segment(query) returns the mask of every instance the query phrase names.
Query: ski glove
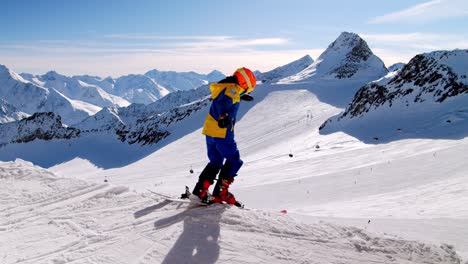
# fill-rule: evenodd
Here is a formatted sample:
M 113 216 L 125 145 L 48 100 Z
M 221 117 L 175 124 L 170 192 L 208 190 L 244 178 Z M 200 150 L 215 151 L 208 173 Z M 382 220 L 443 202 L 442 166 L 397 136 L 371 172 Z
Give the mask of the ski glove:
M 246 101 L 253 101 L 254 98 L 248 94 L 243 94 L 240 98 L 241 100 Z
M 222 114 L 218 120 L 218 127 L 222 128 L 226 128 L 228 124 L 229 120 L 227 117 L 228 116 L 227 114 L 223 114 L 223 116 Z

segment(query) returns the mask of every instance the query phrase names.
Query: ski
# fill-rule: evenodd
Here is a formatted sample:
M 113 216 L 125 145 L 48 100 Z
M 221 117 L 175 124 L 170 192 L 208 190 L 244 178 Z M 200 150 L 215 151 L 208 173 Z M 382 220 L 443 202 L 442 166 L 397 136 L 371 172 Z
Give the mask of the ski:
M 214 204 L 227 204 L 225 203 L 214 202 L 213 199 L 209 193 L 209 198 L 205 201 L 200 201 L 197 197 L 193 197 L 191 192 L 190 191 L 188 186 L 185 186 L 185 192 L 181 194 L 180 198 L 171 197 L 171 196 L 156 192 L 152 190 L 148 189 L 147 190 L 151 193 L 159 196 L 163 198 L 168 201 L 175 202 L 186 203 L 198 205 L 208 206 Z M 238 201 L 233 205 L 239 208 L 245 208 L 244 204 Z
M 153 191 L 148 189 L 149 192 L 158 196 L 166 200 L 167 201 L 174 202 L 191 204 L 198 205 L 203 205 L 205 206 L 209 204 L 203 203 L 200 201 L 193 200 L 187 197 L 188 198 L 177 198 L 173 197 L 160 193 Z

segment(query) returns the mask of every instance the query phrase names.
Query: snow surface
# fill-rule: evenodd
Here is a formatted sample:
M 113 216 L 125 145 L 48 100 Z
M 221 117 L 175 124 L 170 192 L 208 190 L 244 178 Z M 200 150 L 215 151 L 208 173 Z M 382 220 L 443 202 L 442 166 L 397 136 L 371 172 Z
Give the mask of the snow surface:
M 169 202 L 159 197 L 132 192 L 126 187 L 120 187 L 105 183 L 91 183 L 70 178 L 61 178 L 50 172 L 18 159 L 16 162 L 0 163 L 0 201 L 0 213 L 2 217 L 0 221 L 1 263 L 202 263 L 421 263 L 460 263 L 460 259 L 450 245 L 436 245 L 403 239 L 387 234 L 377 236 L 359 228 L 341 226 L 323 221 L 313 224 L 302 224 L 282 213 L 257 210 L 245 210 L 220 204 L 207 207 L 190 208 L 186 205 Z

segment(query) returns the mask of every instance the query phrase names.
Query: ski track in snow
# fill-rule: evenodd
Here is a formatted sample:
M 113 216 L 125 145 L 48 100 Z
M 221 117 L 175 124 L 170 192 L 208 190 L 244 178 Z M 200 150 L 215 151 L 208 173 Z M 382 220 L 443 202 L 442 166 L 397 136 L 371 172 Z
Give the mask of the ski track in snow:
M 127 187 L 90 183 L 75 179 L 58 177 L 49 171 L 21 161 L 0 163 L 0 263 L 223 263 L 461 263 L 452 247 L 444 244 L 440 246 L 400 239 L 391 235 L 376 236 L 358 228 L 341 226 L 321 221 L 315 224 L 300 224 L 288 216 L 275 212 L 250 209 L 244 210 L 224 205 L 217 205 L 187 209 L 187 204 L 169 202 L 154 196 L 130 192 Z

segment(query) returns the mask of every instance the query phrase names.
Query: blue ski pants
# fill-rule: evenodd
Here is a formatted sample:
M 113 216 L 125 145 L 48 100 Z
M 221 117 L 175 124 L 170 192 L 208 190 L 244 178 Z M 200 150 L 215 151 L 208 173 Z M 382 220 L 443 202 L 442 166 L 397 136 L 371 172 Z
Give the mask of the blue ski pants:
M 227 175 L 224 175 L 228 178 L 233 178 L 237 173 L 242 166 L 243 162 L 240 158 L 240 154 L 235 141 L 234 138 L 217 138 L 206 136 L 206 141 L 208 157 L 211 165 L 219 169 L 224 165 L 227 169 Z

